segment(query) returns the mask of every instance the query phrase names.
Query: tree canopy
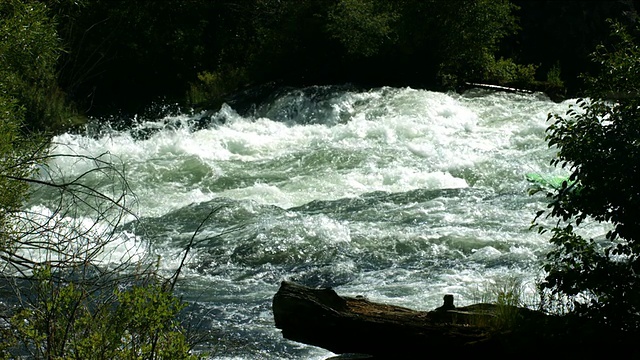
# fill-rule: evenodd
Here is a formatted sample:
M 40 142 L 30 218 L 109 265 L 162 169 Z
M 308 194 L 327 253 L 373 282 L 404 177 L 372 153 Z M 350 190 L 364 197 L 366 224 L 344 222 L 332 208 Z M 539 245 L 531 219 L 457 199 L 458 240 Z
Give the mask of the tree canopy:
M 220 2 L 203 0 L 130 1 L 83 0 L 72 5 L 68 2 L 46 1 L 52 8 L 66 50 L 59 61 L 61 87 L 84 109 L 97 112 L 129 107 L 160 98 L 195 105 L 189 101 L 223 96 L 248 85 L 276 82 L 285 85 L 352 82 L 390 85 L 435 86 L 445 78 L 458 81 L 483 79 L 488 66 L 496 66 L 496 52 L 502 39 L 516 32 L 515 6 L 508 1 L 465 1 L 454 2 L 405 0 L 394 2 L 375 0 L 240 0 Z
M 58 59 L 62 49 L 56 28 L 56 22 L 45 3 L 33 0 L 8 0 L 0 2 L 0 41 L 0 91 L 5 98 L 16 100 L 23 114 L 19 125 L 34 130 L 57 130 L 70 124 L 73 118 L 73 112 L 57 82 L 57 71 Z
M 7 37 L 3 38 L 5 57 L 0 60 L 9 72 L 22 71 L 34 76 L 10 81 L 34 106 L 27 106 L 26 120 L 39 128 L 59 129 L 76 111 L 67 104 L 74 103 L 80 114 L 98 115 L 119 110 L 140 112 L 154 100 L 206 107 L 218 105 L 229 95 L 247 86 L 274 83 L 282 85 L 304 85 L 326 83 L 351 83 L 376 86 L 385 85 L 451 89 L 465 82 L 486 82 L 504 85 L 526 86 L 544 90 L 549 72 L 573 87 L 576 93 L 574 75 L 589 68 L 583 58 L 593 46 L 604 39 L 603 21 L 606 17 L 630 19 L 635 10 L 633 2 L 604 2 L 509 0 L 420 1 L 416 0 L 384 1 L 380 0 L 243 0 L 221 1 L 195 0 L 132 1 L 116 0 L 7 0 L 0 4 L 3 19 L 14 19 L 3 24 Z M 10 27 L 35 14 L 43 19 L 23 37 L 42 56 L 32 59 L 14 51 L 20 43 L 17 37 L 25 28 Z M 561 23 L 570 30 L 560 32 L 553 30 Z

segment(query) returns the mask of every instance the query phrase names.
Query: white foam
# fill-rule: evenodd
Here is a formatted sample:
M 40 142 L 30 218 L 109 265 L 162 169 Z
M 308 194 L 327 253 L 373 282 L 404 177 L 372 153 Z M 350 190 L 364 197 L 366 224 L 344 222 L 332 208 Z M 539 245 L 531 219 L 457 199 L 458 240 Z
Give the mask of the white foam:
M 134 264 L 143 259 L 147 254 L 147 247 L 145 243 L 130 233 L 126 232 L 114 233 L 112 224 L 108 222 L 108 217 L 99 222 L 89 217 L 75 217 L 70 214 L 61 214 L 43 206 L 33 206 L 22 213 L 14 225 L 14 234 L 20 237 L 16 243 L 16 255 L 34 264 L 53 263 L 81 264 L 90 262 L 97 265 L 120 264 L 128 263 Z M 9 267 L 3 270 L 11 270 Z
M 513 144 L 528 148 L 544 148 L 542 128 L 545 120 L 541 115 L 551 103 L 530 101 L 526 109 L 509 107 L 509 100 L 498 96 L 468 99 L 453 95 L 410 89 L 385 88 L 366 92 L 337 94 L 333 110 L 328 116 L 350 116 L 351 120 L 331 125 L 291 125 L 264 118 L 243 118 L 225 105 L 217 116 L 226 119 L 226 123 L 193 132 L 188 126 L 166 126 L 173 121 L 189 121 L 186 115 L 140 125 L 160 130 L 143 139 L 135 139 L 127 132 L 113 132 L 96 139 L 82 136 L 65 134 L 57 137 L 55 152 L 97 156 L 104 154 L 123 163 L 132 182 L 134 192 L 142 195 L 143 212 L 156 215 L 194 201 L 206 201 L 218 195 L 235 196 L 240 199 L 252 198 L 259 202 L 285 207 L 302 204 L 313 200 L 355 196 L 370 191 L 398 192 L 421 188 L 456 188 L 469 186 L 466 180 L 452 175 L 461 171 L 475 172 L 480 178 L 493 175 L 482 170 L 485 163 L 491 163 L 492 167 L 509 166 L 519 155 L 512 152 Z M 319 164 L 330 170 L 307 168 L 308 174 L 303 177 L 294 174 L 289 181 L 276 183 L 248 183 L 242 188 L 224 190 L 222 194 L 212 194 L 201 183 L 187 184 L 163 180 L 162 176 L 145 173 L 176 173 L 180 162 L 191 157 L 199 159 L 210 180 L 223 176 L 236 176 L 230 170 L 235 167 L 244 169 L 246 174 L 254 165 L 307 153 L 319 153 L 325 148 L 369 155 L 368 159 L 353 169 L 337 169 L 341 164 Z M 66 173 L 81 173 L 95 165 L 88 159 L 57 158 L 52 163 Z M 518 115 L 518 111 L 530 111 L 538 105 L 537 113 L 530 123 L 498 122 L 491 120 L 496 117 L 502 119 Z M 484 108 L 491 108 L 493 112 L 487 118 Z M 490 180 L 479 184 L 493 184 Z M 310 185 L 307 189 L 300 181 Z M 514 169 L 516 173 L 526 169 Z

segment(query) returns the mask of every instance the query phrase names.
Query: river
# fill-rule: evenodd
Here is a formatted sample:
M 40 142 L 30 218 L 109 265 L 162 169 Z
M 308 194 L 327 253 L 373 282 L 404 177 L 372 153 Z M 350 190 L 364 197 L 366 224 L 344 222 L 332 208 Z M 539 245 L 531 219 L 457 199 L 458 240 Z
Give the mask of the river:
M 542 94 L 519 94 L 472 90 L 462 94 L 433 92 L 408 88 L 381 88 L 361 90 L 345 86 L 319 86 L 300 89 L 282 89 L 240 112 L 227 104 L 217 113 L 174 114 L 152 119 L 131 119 L 127 128 L 93 128 L 85 133 L 56 136 L 54 154 L 107 155 L 120 162 L 136 201 L 132 206 L 136 215 L 116 229 L 125 240 L 111 250 L 141 256 L 160 255 L 160 268 L 170 274 L 179 264 L 182 250 L 211 211 L 216 210 L 196 234 L 178 288 L 200 328 L 209 331 L 216 340 L 204 346 L 215 359 L 324 359 L 332 355 L 324 350 L 284 340 L 273 322 L 270 303 L 281 281 L 287 279 L 311 286 L 331 286 L 341 295 L 365 295 L 368 299 L 423 310 L 439 307 L 443 294 L 453 294 L 459 306 L 482 300 L 499 284 L 516 282 L 523 291 L 523 302 L 536 303 L 535 283 L 542 278 L 541 264 L 548 249 L 548 236 L 529 229 L 536 212 L 547 205 L 543 192 L 530 196 L 527 173 L 551 178 L 567 174 L 548 165 L 555 152 L 544 141 L 549 112 L 565 113 L 573 100 L 555 104 Z M 54 158 L 55 167 L 71 178 L 94 164 L 84 159 Z M 47 202 L 34 198 L 31 207 L 43 212 Z M 97 183 L 92 186 L 108 188 L 109 183 Z M 602 230 L 593 225 L 594 235 Z

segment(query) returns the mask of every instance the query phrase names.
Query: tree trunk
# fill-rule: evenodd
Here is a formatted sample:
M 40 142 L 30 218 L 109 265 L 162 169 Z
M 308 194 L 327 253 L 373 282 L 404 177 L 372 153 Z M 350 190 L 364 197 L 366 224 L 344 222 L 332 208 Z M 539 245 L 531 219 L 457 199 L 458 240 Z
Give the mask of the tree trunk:
M 283 336 L 288 339 L 323 348 L 338 354 L 352 353 L 365 354 L 377 357 L 425 357 L 445 353 L 450 357 L 470 355 L 481 349 L 496 355 L 501 355 L 500 347 L 489 331 L 494 316 L 491 312 L 492 304 L 479 304 L 468 307 L 453 309 L 453 302 L 431 312 L 417 311 L 401 307 L 375 303 L 360 297 L 355 298 L 338 296 L 332 289 L 315 289 L 284 281 L 273 300 L 273 310 L 276 327 L 282 330 Z

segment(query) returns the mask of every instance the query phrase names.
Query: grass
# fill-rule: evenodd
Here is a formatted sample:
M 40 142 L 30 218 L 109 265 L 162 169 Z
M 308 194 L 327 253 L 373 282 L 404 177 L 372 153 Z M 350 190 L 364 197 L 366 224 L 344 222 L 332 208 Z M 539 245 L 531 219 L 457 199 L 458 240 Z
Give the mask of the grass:
M 498 280 L 488 282 L 482 289 L 478 289 L 473 296 L 474 302 L 483 304 L 479 309 L 477 316 L 471 316 L 471 325 L 481 327 L 487 327 L 497 331 L 507 331 L 518 326 L 523 316 L 524 309 L 530 309 L 538 307 L 540 303 L 533 295 L 529 295 L 530 285 L 523 282 L 521 278 L 515 277 L 507 277 Z

